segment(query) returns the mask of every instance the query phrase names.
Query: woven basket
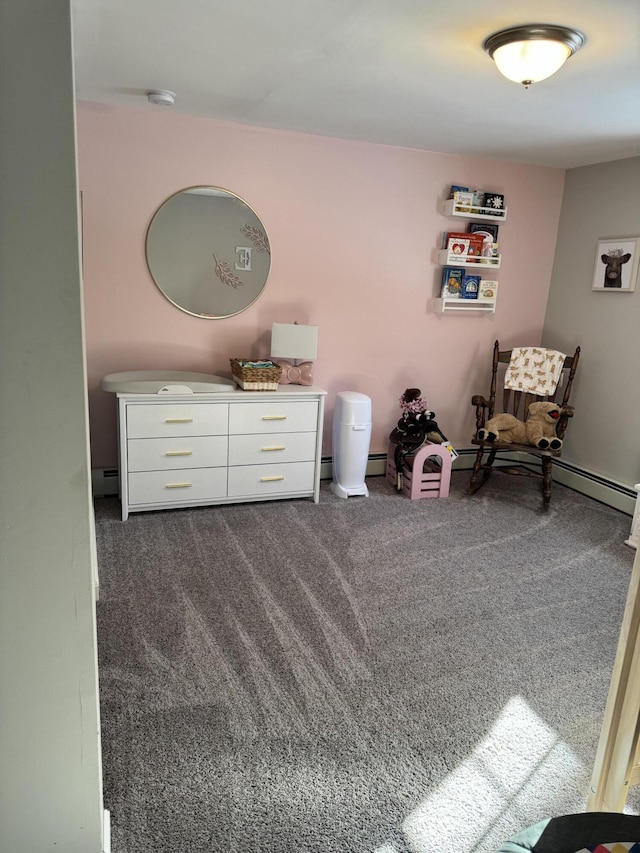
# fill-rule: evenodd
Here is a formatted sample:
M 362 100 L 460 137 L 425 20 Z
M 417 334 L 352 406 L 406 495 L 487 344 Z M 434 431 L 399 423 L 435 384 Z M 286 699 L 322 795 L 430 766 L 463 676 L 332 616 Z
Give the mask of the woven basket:
M 240 363 L 240 359 L 230 359 L 231 370 L 234 379 L 239 386 L 244 390 L 264 391 L 277 390 L 282 371 L 282 367 L 276 365 L 272 368 L 257 368 L 243 367 Z

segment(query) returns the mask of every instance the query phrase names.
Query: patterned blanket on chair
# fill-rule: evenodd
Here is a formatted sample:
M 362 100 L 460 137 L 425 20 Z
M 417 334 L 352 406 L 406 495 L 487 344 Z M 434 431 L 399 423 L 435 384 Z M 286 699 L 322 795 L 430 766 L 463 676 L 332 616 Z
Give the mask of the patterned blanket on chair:
M 532 347 L 513 348 L 505 379 L 505 388 L 522 391 L 538 395 L 551 395 L 555 392 L 561 373 L 566 355 L 556 350 Z

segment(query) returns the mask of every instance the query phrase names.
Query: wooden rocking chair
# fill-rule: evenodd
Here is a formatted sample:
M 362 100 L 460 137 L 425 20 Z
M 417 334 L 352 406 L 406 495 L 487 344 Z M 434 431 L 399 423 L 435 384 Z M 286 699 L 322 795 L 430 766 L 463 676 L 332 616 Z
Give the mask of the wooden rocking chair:
M 479 446 L 472 472 L 468 494 L 474 495 L 489 478 L 494 468 L 494 463 L 498 454 L 510 453 L 527 454 L 532 458 L 512 464 L 495 466 L 500 473 L 513 474 L 542 478 L 543 504 L 547 510 L 551 496 L 553 459 L 561 456 L 561 450 L 543 449 L 530 445 L 478 439 L 477 433 L 496 414 L 503 412 L 511 414 L 525 422 L 530 403 L 538 401 L 554 402 L 563 408 L 556 427 L 556 436 L 563 440 L 569 419 L 575 412 L 569 404 L 572 385 L 579 359 L 580 347 L 576 349 L 574 355 L 565 358 L 554 394 L 542 395 L 504 388 L 506 371 L 510 363 L 513 350 L 500 351 L 499 342 L 494 342 L 491 382 L 489 400 L 480 395 L 474 395 L 471 401 L 476 410 L 476 434 L 471 443 Z M 541 464 L 541 470 L 535 470 L 530 467 L 537 461 Z M 488 451 L 488 458 L 483 463 L 483 454 Z M 496 400 L 500 388 L 500 400 Z

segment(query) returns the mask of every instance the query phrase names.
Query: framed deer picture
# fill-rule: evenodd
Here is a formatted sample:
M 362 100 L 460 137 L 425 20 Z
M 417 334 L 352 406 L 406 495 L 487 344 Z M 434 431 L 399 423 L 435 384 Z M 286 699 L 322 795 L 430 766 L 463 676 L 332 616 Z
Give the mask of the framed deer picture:
M 635 290 L 640 258 L 640 236 L 636 237 L 604 238 L 598 240 L 596 254 L 592 290 L 608 292 L 631 292 Z

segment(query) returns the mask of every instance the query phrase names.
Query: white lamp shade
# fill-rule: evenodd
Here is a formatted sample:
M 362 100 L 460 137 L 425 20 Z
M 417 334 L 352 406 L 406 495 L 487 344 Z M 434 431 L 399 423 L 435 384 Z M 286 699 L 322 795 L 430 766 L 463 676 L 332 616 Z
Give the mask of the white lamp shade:
M 556 72 L 570 56 L 572 52 L 569 46 L 557 41 L 539 39 L 537 40 L 513 42 L 496 48 L 493 54 L 493 58 L 498 68 L 503 75 L 514 82 L 536 82 L 546 79 Z
M 284 358 L 304 360 L 315 360 L 317 356 L 317 347 L 318 327 L 309 325 L 273 323 L 272 327 L 271 348 L 271 358 Z

